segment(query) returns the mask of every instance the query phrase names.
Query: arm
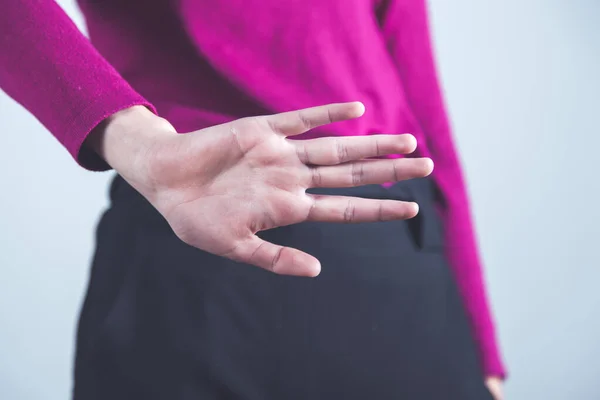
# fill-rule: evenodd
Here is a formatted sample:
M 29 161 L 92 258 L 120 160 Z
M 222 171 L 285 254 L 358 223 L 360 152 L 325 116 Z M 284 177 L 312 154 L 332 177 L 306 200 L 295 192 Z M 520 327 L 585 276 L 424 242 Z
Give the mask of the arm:
M 110 168 L 102 159 L 82 145 L 90 132 L 102 121 L 116 112 L 135 105 L 144 105 L 153 110 L 152 105 L 139 95 L 96 50 L 54 0 L 1 0 L 2 10 L 0 14 L 0 88 L 31 112 L 63 145 L 80 164 L 89 169 L 101 170 Z
M 135 92 L 91 45 L 53 0 L 0 0 L 4 8 L 0 14 L 0 87 L 23 105 L 45 125 L 83 166 L 92 169 L 113 168 L 151 203 L 162 214 L 178 236 L 186 243 L 214 254 L 261 267 L 280 274 L 313 276 L 319 273 L 320 264 L 314 257 L 299 250 L 268 243 L 255 234 L 259 231 L 306 221 L 355 222 L 412 218 L 418 212 L 414 204 L 389 200 L 349 199 L 306 194 L 308 187 L 342 187 L 381 183 L 425 176 L 432 172 L 431 160 L 410 158 L 364 163 L 363 159 L 390 154 L 410 154 L 417 144 L 410 135 L 375 135 L 370 137 L 317 139 L 302 141 L 285 139 L 321 125 L 360 117 L 364 111 L 362 104 L 352 103 L 329 105 L 268 116 L 245 118 L 180 136 L 168 122 L 148 110 L 151 106 Z M 360 167 L 364 173 L 358 182 L 351 172 Z
M 381 24 L 391 53 L 397 65 L 406 93 L 409 104 L 425 134 L 427 147 L 436 166 L 432 176 L 441 191 L 443 199 L 440 209 L 444 223 L 448 259 L 454 273 L 467 313 L 478 349 L 481 364 L 485 375 L 504 377 L 505 372 L 496 341 L 494 325 L 488 303 L 483 275 L 474 231 L 469 208 L 469 203 L 460 164 L 454 144 L 441 89 L 437 76 L 429 29 L 426 0 L 383 0 L 381 11 Z

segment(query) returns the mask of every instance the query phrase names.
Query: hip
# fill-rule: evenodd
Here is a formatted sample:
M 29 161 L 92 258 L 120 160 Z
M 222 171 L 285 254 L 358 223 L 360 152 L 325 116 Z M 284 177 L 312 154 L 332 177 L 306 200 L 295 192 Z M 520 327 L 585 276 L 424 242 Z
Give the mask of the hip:
M 316 398 L 326 393 L 342 398 L 359 398 L 379 393 L 383 396 L 430 392 L 432 378 L 446 388 L 454 378 L 449 349 L 455 347 L 456 364 L 468 364 L 468 382 L 479 382 L 474 351 L 458 295 L 443 255 L 442 229 L 435 210 L 435 188 L 428 179 L 405 182 L 389 188 L 374 186 L 322 192 L 363 197 L 417 201 L 420 205 L 420 215 L 413 220 L 349 225 L 306 223 L 261 232 L 264 238 L 279 244 L 296 247 L 321 259 L 322 275 L 313 279 L 281 276 L 206 253 L 181 242 L 158 213 L 119 177 L 111 187 L 111 206 L 101 219 L 97 233 L 97 246 L 88 291 L 79 323 L 76 374 L 77 387 L 87 390 L 108 378 L 108 386 L 129 385 L 148 399 L 152 394 L 170 397 L 178 388 L 194 386 L 197 393 L 212 393 L 217 398 L 235 397 L 231 391 L 245 394 L 240 398 Z

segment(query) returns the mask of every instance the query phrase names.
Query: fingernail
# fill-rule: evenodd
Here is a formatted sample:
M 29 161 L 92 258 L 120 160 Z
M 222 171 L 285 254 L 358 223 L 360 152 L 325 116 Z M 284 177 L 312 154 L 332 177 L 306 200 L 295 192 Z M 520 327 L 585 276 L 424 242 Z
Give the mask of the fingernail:
M 419 210 L 419 205 L 416 203 L 412 203 L 414 208 L 414 213 L 417 214 L 418 214 Z
M 430 173 L 433 172 L 435 164 L 431 158 L 426 158 L 427 161 L 426 161 L 428 169 L 429 169 Z
M 415 136 L 411 134 L 406 134 L 408 139 L 408 151 L 413 152 L 415 151 L 418 146 L 417 140 Z
M 357 113 L 361 116 L 364 114 L 366 109 L 364 104 L 361 102 L 355 102 L 358 107 Z

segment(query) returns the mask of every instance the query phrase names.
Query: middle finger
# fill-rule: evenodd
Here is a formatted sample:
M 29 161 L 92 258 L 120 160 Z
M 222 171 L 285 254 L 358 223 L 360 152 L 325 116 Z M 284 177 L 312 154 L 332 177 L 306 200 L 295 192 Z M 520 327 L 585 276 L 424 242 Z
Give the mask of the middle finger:
M 318 166 L 310 168 L 311 174 L 311 186 L 316 188 L 319 187 L 336 188 L 360 186 L 370 184 L 380 184 L 388 182 L 395 182 L 403 180 L 428 176 L 433 171 L 433 163 L 431 159 L 427 158 L 400 158 L 398 159 L 372 160 L 361 160 L 348 163 L 331 166 Z
M 333 165 L 366 158 L 376 157 L 394 154 L 407 154 L 411 153 L 415 150 L 417 145 L 415 137 L 409 134 L 404 134 L 400 135 L 378 135 L 343 137 L 328 137 L 306 140 L 292 141 L 296 147 L 298 157 L 303 163 L 311 165 Z

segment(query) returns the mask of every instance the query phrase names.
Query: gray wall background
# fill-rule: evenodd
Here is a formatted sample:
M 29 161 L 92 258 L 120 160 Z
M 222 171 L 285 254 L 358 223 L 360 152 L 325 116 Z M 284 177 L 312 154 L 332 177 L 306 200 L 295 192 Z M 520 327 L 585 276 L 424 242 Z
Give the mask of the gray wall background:
M 600 399 L 600 292 L 596 283 L 600 278 L 598 258 L 600 211 L 597 201 L 600 191 L 595 162 L 600 148 L 597 121 L 600 86 L 600 3 L 595 0 L 507 0 L 500 2 L 469 0 L 430 0 L 439 63 L 456 134 L 468 178 L 482 250 L 487 266 L 487 279 L 511 376 L 506 388 L 507 399 L 545 400 L 560 399 Z M 70 393 L 75 323 L 88 276 L 88 267 L 93 247 L 93 230 L 105 202 L 109 173 L 91 173 L 78 168 L 62 148 L 32 116 L 0 92 L 0 172 L 0 395 L 1 399 L 67 399 Z M 67 11 L 81 27 L 83 22 L 72 0 L 61 1 Z

